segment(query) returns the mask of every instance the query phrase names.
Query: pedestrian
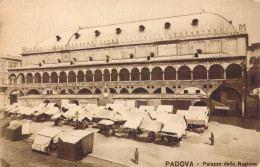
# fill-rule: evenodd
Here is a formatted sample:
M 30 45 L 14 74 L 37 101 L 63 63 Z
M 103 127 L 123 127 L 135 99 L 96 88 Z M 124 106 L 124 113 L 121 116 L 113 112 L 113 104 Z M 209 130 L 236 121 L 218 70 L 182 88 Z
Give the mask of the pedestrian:
M 139 158 L 139 153 L 138 148 L 136 148 L 135 155 L 135 163 L 138 164 Z
M 211 133 L 211 137 L 209 138 L 211 142 L 211 145 L 214 145 L 214 135 L 212 131 Z

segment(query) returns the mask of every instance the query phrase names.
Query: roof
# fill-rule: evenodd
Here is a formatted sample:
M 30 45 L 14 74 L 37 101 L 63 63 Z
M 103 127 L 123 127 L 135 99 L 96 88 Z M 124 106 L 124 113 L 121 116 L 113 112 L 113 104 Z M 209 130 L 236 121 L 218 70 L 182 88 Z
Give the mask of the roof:
M 133 111 L 129 111 L 127 116 L 127 120 L 125 124 L 123 125 L 125 128 L 136 129 L 140 126 L 141 122 L 144 119 L 142 118 L 148 117 L 148 113 L 147 112 Z
M 53 128 L 47 127 L 44 128 L 44 129 L 38 132 L 38 135 L 45 136 L 53 138 L 54 137 L 61 132 L 63 131 L 60 129 Z
M 157 110 L 156 108 L 156 112 L 166 112 L 170 113 L 173 112 L 173 105 L 158 105 Z
M 64 142 L 69 143 L 75 144 L 76 143 L 83 138 L 89 135 L 95 133 L 93 132 L 92 132 L 84 130 L 75 130 L 77 131 L 73 131 L 60 136 L 59 138 Z
M 140 129 L 148 131 L 151 131 L 156 133 L 160 131 L 161 130 L 163 126 L 162 122 L 157 121 L 153 120 L 150 120 L 152 119 L 146 117 L 146 118 L 143 119 L 140 126 Z
M 160 41 L 169 40 L 200 38 L 219 36 L 225 36 L 229 35 L 240 34 L 229 21 L 225 18 L 217 14 L 204 12 L 206 13 L 201 13 L 177 16 L 146 20 L 115 24 L 99 26 L 87 27 L 61 33 L 56 34 L 45 39 L 35 46 L 33 50 L 41 50 L 44 48 L 50 48 L 60 50 L 64 49 L 81 47 L 84 48 L 92 48 L 110 46 L 132 44 L 134 43 L 139 44 Z M 198 24 L 192 26 L 192 22 L 196 19 Z M 145 27 L 144 31 L 140 31 L 140 26 Z M 166 23 L 170 24 L 169 28 L 165 28 Z M 22 49 L 26 52 L 30 52 L 30 49 Z M 120 33 L 116 33 L 118 28 L 122 31 Z M 97 37 L 95 31 L 99 31 L 99 35 Z M 61 40 L 57 41 L 57 36 L 59 36 Z M 76 33 L 80 36 L 77 38 L 75 34 Z

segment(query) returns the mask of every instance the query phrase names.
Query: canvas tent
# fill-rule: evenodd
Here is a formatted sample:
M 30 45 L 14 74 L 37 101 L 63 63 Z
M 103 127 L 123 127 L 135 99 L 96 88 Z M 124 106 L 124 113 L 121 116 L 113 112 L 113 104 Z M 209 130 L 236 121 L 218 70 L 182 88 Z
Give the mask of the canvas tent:
M 77 130 L 66 134 L 62 135 L 59 137 L 58 148 L 58 152 L 57 157 L 63 159 L 74 161 L 81 160 L 84 156 L 85 154 L 90 153 L 93 151 L 94 137 L 94 132 L 87 131 L 83 130 Z
M 187 123 L 185 119 L 184 115 L 176 114 L 169 114 L 163 113 L 158 115 L 156 120 L 163 123 L 163 128 L 161 129 L 161 133 L 164 133 L 168 135 L 173 135 L 171 134 L 177 135 L 178 138 L 182 137 L 185 133 L 185 131 L 187 127 Z
M 148 113 L 135 111 L 130 111 L 129 113 L 128 111 L 127 119 L 126 123 L 123 126 L 123 127 L 131 129 L 135 129 L 139 128 L 140 125 L 142 120 L 144 119 L 142 118 L 148 117 Z
M 143 119 L 140 126 L 140 129 L 146 131 L 153 132 L 157 133 L 161 131 L 159 130 L 161 130 L 163 126 L 162 122 L 157 121 L 153 120 L 150 120 L 152 119 L 146 117 L 146 118 Z
M 204 111 L 200 111 L 196 112 L 188 110 L 177 110 L 177 113 L 175 114 L 180 114 L 184 115 L 186 119 L 188 124 L 191 125 L 206 125 L 208 122 L 208 116 L 206 116 Z
M 47 127 L 42 130 L 43 131 L 38 132 L 38 133 L 32 145 L 32 150 L 36 150 L 42 152 L 49 153 L 50 149 L 49 148 L 50 144 L 59 142 L 58 141 L 58 136 L 60 132 L 61 134 L 61 130 L 59 129 Z
M 5 139 L 7 140 L 14 141 L 18 141 L 22 139 L 22 125 L 19 123 L 17 123 L 15 124 L 10 125 L 6 128 L 5 133 Z
M 1 120 L 0 123 L 0 137 L 4 137 L 5 136 L 5 132 L 6 128 L 10 125 L 11 120 Z

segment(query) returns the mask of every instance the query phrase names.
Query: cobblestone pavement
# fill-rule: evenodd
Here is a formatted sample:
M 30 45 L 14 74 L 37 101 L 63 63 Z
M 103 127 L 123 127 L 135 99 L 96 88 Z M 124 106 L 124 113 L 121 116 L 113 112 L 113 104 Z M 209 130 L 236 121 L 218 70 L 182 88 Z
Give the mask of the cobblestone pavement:
M 31 151 L 31 144 L 26 140 L 15 142 L 6 141 L 4 138 L 0 138 L 0 158 L 4 158 L 9 163 L 13 166 L 38 166 L 42 167 L 49 166 L 91 166 L 89 167 L 104 166 L 118 167 L 123 165 L 130 166 L 156 166 L 154 167 L 166 166 L 166 162 L 185 161 L 190 163 L 192 162 L 194 166 L 203 166 L 203 162 L 221 163 L 230 162 L 234 162 L 236 167 L 238 162 L 245 162 L 260 163 L 260 133 L 255 130 L 249 129 L 245 129 L 240 127 L 224 124 L 220 124 L 216 122 L 210 122 L 208 130 L 203 134 L 199 134 L 192 132 L 187 132 L 187 136 L 182 139 L 180 147 L 173 147 L 149 143 L 140 142 L 128 139 L 113 137 L 106 137 L 95 132 L 94 143 L 94 149 L 92 154 L 80 161 L 74 162 L 63 160 L 56 158 L 55 154 L 48 156 Z M 53 125 L 53 122 L 38 123 L 32 122 L 30 129 L 31 133 L 36 133 L 44 127 Z M 140 156 L 138 165 L 132 162 L 135 148 L 139 148 L 139 152 Z M 215 137 L 215 145 L 211 147 L 209 139 L 211 131 L 213 132 Z M 61 126 L 60 128 L 64 131 L 69 131 L 74 129 L 68 126 Z M 96 132 L 96 129 L 88 129 Z M 33 140 L 34 135 L 30 136 Z

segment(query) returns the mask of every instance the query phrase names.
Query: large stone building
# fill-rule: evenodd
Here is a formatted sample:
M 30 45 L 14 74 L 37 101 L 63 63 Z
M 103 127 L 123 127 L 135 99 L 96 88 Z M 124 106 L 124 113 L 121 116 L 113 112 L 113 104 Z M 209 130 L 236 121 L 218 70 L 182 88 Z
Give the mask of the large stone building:
M 40 102 L 49 101 L 55 102 L 61 106 L 67 103 L 75 102 L 80 104 L 93 103 L 104 105 L 109 102 L 124 103 L 128 100 L 136 100 L 135 105 L 151 105 L 166 104 L 173 105 L 175 110 L 180 109 L 186 109 L 191 105 L 208 105 L 211 109 L 211 115 L 219 115 L 226 106 L 230 107 L 229 116 L 246 116 L 245 108 L 246 94 L 246 62 L 248 39 L 244 24 L 235 29 L 232 23 L 222 16 L 212 13 L 199 13 L 165 18 L 99 26 L 88 27 L 58 34 L 44 40 L 33 48 L 23 48 L 22 59 L 22 67 L 9 70 L 9 80 L 11 84 L 7 91 L 10 103 L 18 101 L 30 106 L 39 104 Z
M 4 55 L 0 55 L 0 105 L 7 103 L 6 98 L 7 96 L 5 92 L 7 90 L 8 82 L 8 69 L 16 68 L 21 67 L 22 62 L 21 57 L 16 56 Z

